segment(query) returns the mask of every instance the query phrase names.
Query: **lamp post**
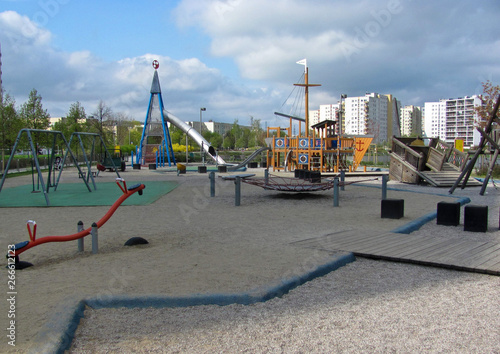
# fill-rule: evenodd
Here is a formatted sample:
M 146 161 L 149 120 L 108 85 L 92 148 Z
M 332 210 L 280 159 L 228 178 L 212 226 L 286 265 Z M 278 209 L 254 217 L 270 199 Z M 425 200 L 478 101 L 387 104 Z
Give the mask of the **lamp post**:
M 206 109 L 205 107 L 201 107 L 200 110 L 200 134 L 202 137 L 202 112 L 205 111 L 206 111 Z M 202 161 L 204 165 L 203 150 L 203 141 L 200 150 L 200 156 L 202 160 Z
M 342 125 L 342 115 L 344 111 L 343 109 L 342 100 L 348 97 L 347 96 L 346 94 L 341 94 L 340 98 L 339 111 L 339 123 L 338 121 L 339 127 L 339 135 L 342 135 L 343 126 Z

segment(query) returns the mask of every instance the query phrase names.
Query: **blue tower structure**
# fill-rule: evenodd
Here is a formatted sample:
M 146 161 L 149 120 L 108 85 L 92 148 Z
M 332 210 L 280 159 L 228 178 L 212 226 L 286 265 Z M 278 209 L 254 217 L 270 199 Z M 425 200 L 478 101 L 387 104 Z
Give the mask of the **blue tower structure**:
M 138 162 L 144 165 L 156 163 L 158 165 L 164 165 L 167 160 L 169 167 L 176 164 L 174 153 L 172 147 L 171 139 L 166 118 L 164 115 L 164 107 L 161 93 L 161 89 L 157 70 L 159 66 L 159 62 L 155 59 L 152 64 L 155 69 L 151 87 L 149 104 L 146 116 L 139 149 L 138 154 Z

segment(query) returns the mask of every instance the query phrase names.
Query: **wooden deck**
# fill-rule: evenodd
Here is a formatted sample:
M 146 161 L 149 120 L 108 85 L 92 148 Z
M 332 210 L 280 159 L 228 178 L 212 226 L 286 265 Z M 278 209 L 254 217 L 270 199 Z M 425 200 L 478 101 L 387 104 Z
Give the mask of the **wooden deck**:
M 495 275 L 500 275 L 500 243 L 483 242 L 438 238 L 395 233 L 368 234 L 358 230 L 349 230 L 309 239 L 298 241 L 291 244 L 295 246 L 332 251 L 347 251 L 361 257 L 419 264 Z

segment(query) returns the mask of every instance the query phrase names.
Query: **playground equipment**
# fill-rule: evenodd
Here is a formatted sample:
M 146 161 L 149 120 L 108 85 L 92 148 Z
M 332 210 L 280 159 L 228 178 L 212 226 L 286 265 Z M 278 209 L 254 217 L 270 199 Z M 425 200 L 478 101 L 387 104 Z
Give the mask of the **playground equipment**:
M 59 161 L 55 155 L 57 137 L 61 138 L 66 149 L 65 158 L 69 152 L 73 162 L 77 168 L 80 175 L 82 175 L 82 171 L 79 166 L 76 158 L 71 150 L 70 145 L 67 141 L 62 132 L 58 131 L 51 131 L 35 129 L 21 129 L 19 132 L 15 142 L 0 183 L 0 193 L 3 186 L 9 169 L 20 142 L 23 135 L 26 134 L 31 152 L 33 154 L 33 158 L 37 173 L 37 181 L 40 186 L 46 201 L 46 205 L 50 205 L 49 196 L 48 198 L 49 189 L 53 187 L 55 191 L 59 182 L 60 176 L 62 172 L 64 164 Z M 32 133 L 43 133 L 48 137 L 52 136 L 52 147 L 49 158 L 49 167 L 47 177 L 47 182 L 44 180 L 40 165 L 38 158 L 38 153 L 34 143 Z M 54 181 L 52 174 L 56 169 L 59 169 L 59 173 L 58 178 Z M 89 191 L 92 192 L 87 179 L 83 179 L 86 186 Z M 35 185 L 34 180 L 34 170 L 33 173 L 33 186 Z
M 171 139 L 167 123 L 168 122 L 179 128 L 191 138 L 218 164 L 225 164 L 224 160 L 218 156 L 214 148 L 194 128 L 187 124 L 177 117 L 165 110 L 163 103 L 159 78 L 157 70 L 159 67 L 159 61 L 153 60 L 153 68 L 155 69 L 150 92 L 151 94 L 140 144 L 137 156 L 137 161 L 143 165 L 151 163 L 157 163 L 156 151 L 166 151 L 160 156 L 166 156 L 169 166 L 176 164 L 174 153 L 173 154 Z
M 335 183 L 334 185 L 335 179 L 328 178 L 324 180 L 318 179 L 311 174 L 310 177 L 300 178 L 286 177 L 269 174 L 262 178 L 242 178 L 241 181 L 248 184 L 261 187 L 266 190 L 271 190 L 283 192 L 312 192 L 328 190 L 335 187 Z M 343 187 L 347 185 L 375 180 L 379 178 L 375 178 L 373 179 L 369 179 L 347 182 L 344 180 L 338 181 L 338 186 Z
M 493 123 L 498 121 L 497 113 L 500 107 L 500 96 L 499 96 L 489 118 L 484 130 L 480 127 L 477 128 L 481 135 L 480 143 L 474 155 L 463 169 L 461 173 L 449 191 L 451 195 L 461 182 L 461 188 L 464 189 L 467 185 L 470 176 L 473 170 L 475 164 L 479 156 L 482 152 L 487 142 L 493 147 L 495 152 L 493 157 L 485 179 L 481 188 L 480 195 L 484 195 L 488 183 L 500 151 L 500 137 L 496 141 L 489 135 L 493 133 Z
M 89 184 L 91 181 L 95 191 L 97 188 L 94 178 L 98 173 L 98 171 L 92 171 L 92 162 L 97 161 L 96 157 L 96 142 L 97 138 L 100 140 L 101 146 L 107 156 L 111 156 L 101 136 L 95 133 L 73 132 L 68 143 L 63 133 L 59 131 L 55 131 L 34 129 L 20 129 L 0 183 L 0 192 L 1 192 L 5 179 L 22 137 L 26 134 L 33 158 L 32 174 L 33 192 L 43 192 L 47 206 L 51 206 L 48 194 L 51 187 L 56 191 L 69 153 L 73 163 L 78 170 L 78 174 L 84 182 L 89 192 L 93 192 Z M 33 133 L 44 135 L 48 137 L 52 136 L 52 148 L 50 149 L 48 166 L 47 181 L 44 180 L 40 165 L 38 158 L 38 152 L 33 139 Z M 79 163 L 71 149 L 71 145 L 76 138 L 82 151 L 86 171 L 82 171 Z M 63 144 L 62 151 L 66 148 L 62 160 L 59 156 L 55 156 L 58 136 L 62 140 Z M 83 142 L 82 137 L 91 137 L 90 154 L 87 154 L 88 149 Z M 119 179 L 118 165 L 115 165 L 113 160 L 107 162 L 115 171 Z M 35 189 L 35 167 L 37 172 L 37 186 Z M 97 169 L 102 170 L 103 165 L 97 164 Z M 56 179 L 54 172 L 59 171 Z
M 18 243 L 11 247 L 9 247 L 7 258 L 15 259 L 15 263 L 19 264 L 19 255 L 33 247 L 50 242 L 62 242 L 71 241 L 83 238 L 91 233 L 92 227 L 71 235 L 61 236 L 47 236 L 36 239 L 36 222 L 32 220 L 28 220 L 27 225 L 30 240 Z M 129 197 L 137 192 L 142 195 L 145 184 L 138 184 L 127 188 L 125 180 L 117 177 L 116 182 L 118 186 L 123 193 L 115 202 L 101 219 L 93 226 L 99 228 L 107 222 L 122 203 Z
M 309 127 L 308 94 L 308 88 L 317 84 L 308 84 L 308 69 L 305 59 L 296 63 L 305 65 L 304 78 L 304 84 L 294 84 L 305 88 L 305 119 L 291 115 L 275 112 L 276 115 L 288 117 L 290 121 L 289 128 L 273 127 L 268 127 L 266 141 L 271 151 L 267 153 L 267 166 L 272 167 L 273 171 L 301 169 L 323 172 L 355 171 L 359 165 L 369 147 L 373 137 L 369 135 L 359 136 L 351 136 L 343 135 L 341 129 L 336 129 L 337 121 L 326 120 Z M 292 136 L 293 128 L 293 121 L 298 121 L 300 133 L 296 136 Z M 305 131 L 302 135 L 301 123 L 305 123 Z M 282 136 L 282 131 L 286 131 L 286 136 Z M 312 137 L 309 130 L 312 129 Z M 348 158 L 352 157 L 352 163 Z
M 156 153 L 160 150 L 165 150 L 169 166 L 175 163 L 175 157 L 173 152 L 169 129 L 163 113 L 164 109 L 158 74 L 157 70 L 159 66 L 159 62 L 155 59 L 152 64 L 155 70 L 150 92 L 150 98 L 141 139 L 138 156 L 143 165 L 151 163 L 156 163 Z
M 77 139 L 82 152 L 85 165 L 87 169 L 86 173 L 82 173 L 80 176 L 87 181 L 91 180 L 95 191 L 97 188 L 94 178 L 99 172 L 92 172 L 92 162 L 98 160 L 96 157 L 96 140 L 99 139 L 101 146 L 101 156 L 103 148 L 104 152 L 104 157 L 101 158 L 103 165 L 97 164 L 98 171 L 102 170 L 105 167 L 115 171 L 119 179 L 118 167 L 121 166 L 121 160 L 115 162 L 115 159 L 110 159 L 107 157 L 112 156 L 106 146 L 100 134 L 95 133 L 77 132 L 73 132 L 68 143 L 70 147 L 74 139 Z M 86 137 L 91 139 L 90 154 L 90 160 L 89 160 L 82 137 Z M 68 151 L 66 151 L 62 161 L 63 166 L 66 160 Z M 62 171 L 61 170 L 58 177 L 58 182 Z
M 124 172 L 126 168 L 126 164 L 123 156 L 119 147 L 118 147 L 109 152 L 108 150 L 102 160 L 102 166 L 106 169 L 117 172 L 118 168 L 121 172 Z

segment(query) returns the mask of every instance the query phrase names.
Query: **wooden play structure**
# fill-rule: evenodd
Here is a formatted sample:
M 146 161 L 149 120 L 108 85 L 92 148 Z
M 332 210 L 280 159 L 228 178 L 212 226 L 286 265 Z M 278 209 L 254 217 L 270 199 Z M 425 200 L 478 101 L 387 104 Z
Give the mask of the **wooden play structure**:
M 305 65 L 304 78 L 304 83 L 294 85 L 305 88 L 305 119 L 291 115 L 275 112 L 278 116 L 289 117 L 289 128 L 273 127 L 268 127 L 266 141 L 270 150 L 267 154 L 267 166 L 274 171 L 300 169 L 323 172 L 356 171 L 372 141 L 373 137 L 368 135 L 360 136 L 351 136 L 343 135 L 341 127 L 337 127 L 337 122 L 332 120 L 325 120 L 309 127 L 308 88 L 321 85 L 308 83 L 308 67 L 305 59 L 296 63 Z M 298 121 L 299 132 L 298 136 L 292 136 L 292 127 L 293 121 Z M 301 123 L 305 123 L 305 130 L 302 134 Z M 341 114 L 338 119 L 342 119 Z
M 273 171 L 302 169 L 323 172 L 356 171 L 369 147 L 373 137 L 369 136 L 341 136 L 335 133 L 335 121 L 326 120 L 312 126 L 312 137 L 299 135 L 300 136 L 290 137 L 291 127 L 287 128 L 287 136 L 281 136 L 282 129 L 278 127 L 268 127 L 267 132 L 271 149 L 268 153 L 267 160 L 268 166 L 272 167 Z M 273 136 L 271 135 L 274 130 L 278 133 Z
M 435 187 L 450 187 L 457 179 L 467 163 L 468 159 L 468 154 L 457 149 L 453 146 L 437 138 L 430 138 L 427 144 L 420 138 L 412 138 L 392 137 L 392 143 L 389 179 L 406 183 L 415 184 L 426 182 Z M 476 180 L 472 179 L 467 184 L 467 186 L 477 186 L 481 184 Z

